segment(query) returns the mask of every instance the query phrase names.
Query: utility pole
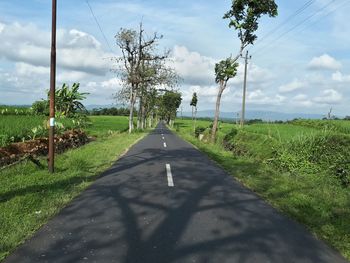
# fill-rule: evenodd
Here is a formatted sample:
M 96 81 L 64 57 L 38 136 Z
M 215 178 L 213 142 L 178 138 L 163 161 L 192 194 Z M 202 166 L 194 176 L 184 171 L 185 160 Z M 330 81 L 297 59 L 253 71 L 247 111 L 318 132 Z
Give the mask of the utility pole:
M 240 126 L 242 127 L 244 126 L 245 116 L 245 107 L 246 97 L 247 79 L 247 73 L 248 59 L 251 59 L 251 55 L 249 58 L 248 54 L 248 50 L 246 53 L 246 56 L 244 57 L 245 61 L 245 67 L 244 78 L 243 95 L 242 106 L 241 117 Z
M 56 74 L 56 32 L 57 10 L 57 0 L 52 0 L 52 21 L 51 44 L 51 54 L 50 77 L 50 113 L 49 117 L 50 117 L 49 123 L 50 127 L 49 134 L 49 146 L 48 167 L 50 173 L 54 173 L 54 164 L 55 146 L 54 142 L 55 126 L 55 96 Z

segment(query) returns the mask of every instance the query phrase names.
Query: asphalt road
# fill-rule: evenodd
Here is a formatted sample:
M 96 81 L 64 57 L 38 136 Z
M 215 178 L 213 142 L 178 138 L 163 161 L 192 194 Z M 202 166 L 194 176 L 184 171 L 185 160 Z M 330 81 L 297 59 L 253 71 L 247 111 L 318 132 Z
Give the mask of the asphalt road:
M 334 250 L 312 236 L 305 228 L 282 215 L 249 190 L 244 187 L 192 146 L 173 134 L 161 124 L 156 130 L 138 143 L 110 169 L 31 238 L 6 259 L 5 263 L 20 262 L 105 262 L 140 263 L 196 262 L 207 263 L 243 263 L 248 262 L 261 263 L 268 262 L 285 263 L 292 262 L 339 263 L 348 262 Z

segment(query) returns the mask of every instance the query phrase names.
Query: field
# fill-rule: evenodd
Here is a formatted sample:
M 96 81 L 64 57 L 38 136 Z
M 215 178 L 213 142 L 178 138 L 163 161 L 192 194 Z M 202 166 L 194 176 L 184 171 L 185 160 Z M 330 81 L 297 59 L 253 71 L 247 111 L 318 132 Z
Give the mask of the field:
M 176 132 L 185 139 L 198 147 L 236 178 L 252 190 L 260 195 L 271 204 L 291 217 L 307 226 L 317 237 L 324 240 L 341 252 L 346 258 L 350 259 L 350 132 L 350 121 L 298 121 L 285 124 L 255 124 L 249 125 L 242 129 L 233 124 L 221 123 L 218 132 L 218 141 L 213 144 L 195 138 L 191 120 L 177 120 L 175 127 Z M 208 129 L 204 132 L 205 138 L 209 137 L 209 121 L 198 121 L 196 125 Z
M 33 139 L 42 136 L 47 136 L 48 134 L 47 125 L 48 117 L 43 116 L 29 115 L 28 116 L 22 115 L 0 115 L 0 148 L 9 144 L 9 143 L 23 141 Z M 71 119 L 63 118 L 65 119 L 57 119 L 57 130 L 66 130 L 74 128 L 76 126 Z
M 97 136 L 96 141 L 74 150 L 70 150 L 56 157 L 56 171 L 53 176 L 47 172 L 47 166 L 45 158 L 41 158 L 41 162 L 45 168 L 40 169 L 30 162 L 20 164 L 4 170 L 0 170 L 0 178 L 1 182 L 0 189 L 0 262 L 10 252 L 42 226 L 63 207 L 95 180 L 96 176 L 106 169 L 129 147 L 138 139 L 142 137 L 146 133 L 136 133 L 126 136 L 123 132 L 127 126 L 127 119 L 124 117 L 110 117 L 100 116 L 91 118 L 91 124 L 87 131 L 90 135 Z

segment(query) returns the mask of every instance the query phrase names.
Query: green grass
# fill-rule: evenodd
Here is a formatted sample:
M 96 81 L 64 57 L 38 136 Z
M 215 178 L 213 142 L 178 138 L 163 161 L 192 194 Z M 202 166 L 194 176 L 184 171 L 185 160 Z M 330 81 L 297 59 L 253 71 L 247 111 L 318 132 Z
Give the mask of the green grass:
M 329 164 L 335 161 L 338 157 L 350 160 L 349 136 L 330 131 L 318 134 L 311 125 L 307 127 L 303 126 L 281 124 L 277 125 L 259 124 L 248 126 L 243 130 L 239 131 L 235 139 L 235 147 L 244 147 L 249 154 L 238 154 L 225 150 L 219 140 L 215 145 L 202 142 L 192 136 L 191 121 L 183 120 L 178 120 L 176 127 L 177 133 L 182 137 L 196 146 L 231 174 L 278 209 L 306 226 L 318 237 L 324 240 L 337 249 L 348 259 L 350 259 L 350 188 L 342 186 L 337 178 L 329 173 Z M 283 161 L 294 165 L 295 170 L 293 173 L 280 167 Z M 285 160 L 281 157 L 271 162 L 267 160 L 278 153 L 279 148 L 281 153 L 285 153 L 288 158 Z M 222 138 L 229 130 L 225 123 L 218 132 Z M 300 164 L 300 160 L 307 161 L 309 166 Z M 209 126 L 210 122 L 202 122 L 203 127 Z M 296 164 L 289 158 L 296 158 Z M 276 147 L 276 151 L 270 150 Z
M 116 116 L 89 116 L 90 121 L 91 120 L 93 125 L 87 126 L 86 130 L 90 135 L 97 136 L 102 136 L 113 133 L 114 132 L 122 132 L 127 130 L 128 128 L 128 117 L 122 116 L 114 117 Z
M 105 123 L 114 123 L 114 129 L 120 131 L 125 129 L 125 121 L 123 117 L 101 117 L 97 118 L 92 118 L 94 129 L 90 127 L 90 132 L 100 135 L 97 140 L 77 149 L 69 151 L 56 157 L 56 173 L 53 175 L 49 174 L 46 169 L 39 169 L 30 162 L 20 164 L 10 168 L 0 171 L 0 261 L 4 258 L 21 243 L 28 238 L 69 202 L 95 180 L 96 176 L 109 167 L 118 157 L 122 153 L 138 139 L 142 137 L 145 133 L 126 134 L 124 133 L 115 133 L 110 136 L 105 136 L 104 129 L 111 127 Z M 46 166 L 43 158 L 41 163 Z

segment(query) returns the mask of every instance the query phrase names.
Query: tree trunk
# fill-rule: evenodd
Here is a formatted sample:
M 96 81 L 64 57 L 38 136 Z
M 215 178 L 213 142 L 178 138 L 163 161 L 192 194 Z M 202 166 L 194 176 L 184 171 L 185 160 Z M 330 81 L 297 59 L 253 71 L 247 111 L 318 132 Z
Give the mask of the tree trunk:
M 141 129 L 145 129 L 146 127 L 146 107 L 143 105 L 142 104 L 141 111 Z
M 194 133 L 196 129 L 196 119 L 197 111 L 197 107 L 195 107 L 194 121 Z
M 142 103 L 143 105 L 142 97 L 142 93 L 139 100 L 139 108 L 137 116 L 137 129 L 141 129 L 141 125 L 142 113 Z
M 221 82 L 220 84 L 219 91 L 217 97 L 216 104 L 216 108 L 214 120 L 211 135 L 211 141 L 214 143 L 216 139 L 216 132 L 218 127 L 218 123 L 220 111 L 220 106 L 222 94 L 226 86 L 224 82 Z
M 129 122 L 129 133 L 131 133 L 133 131 L 134 127 L 133 121 L 134 107 L 136 99 L 136 97 L 134 93 L 136 92 L 132 89 L 130 100 L 130 105 Z

